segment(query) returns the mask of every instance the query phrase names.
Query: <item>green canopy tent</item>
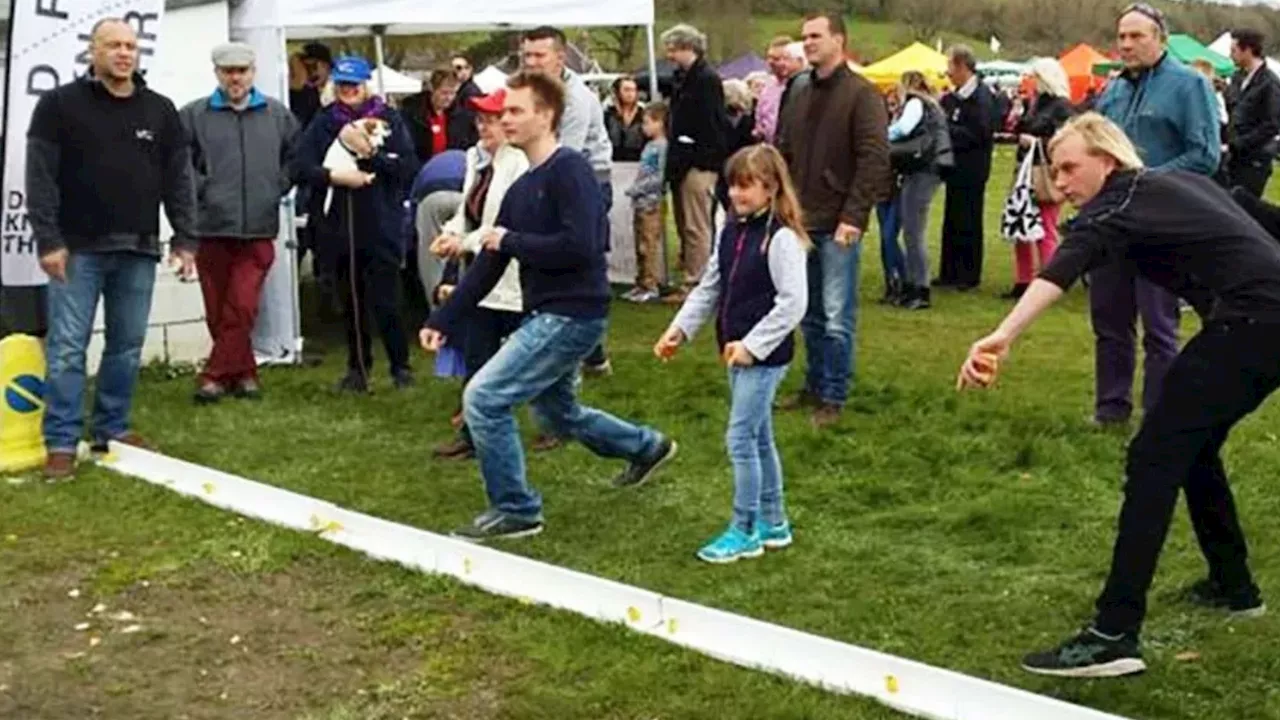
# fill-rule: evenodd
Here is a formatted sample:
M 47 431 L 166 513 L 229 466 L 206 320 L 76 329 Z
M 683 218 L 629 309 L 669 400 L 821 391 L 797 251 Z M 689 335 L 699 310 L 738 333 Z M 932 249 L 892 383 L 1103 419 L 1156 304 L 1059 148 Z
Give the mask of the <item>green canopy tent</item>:
M 1212 50 L 1191 36 L 1184 34 L 1176 34 L 1169 37 L 1168 44 L 1169 52 L 1178 59 L 1187 64 L 1200 59 L 1208 61 L 1213 67 L 1216 73 L 1222 76 L 1230 76 L 1235 70 L 1234 63 L 1228 58 Z
M 1184 34 L 1175 34 L 1170 36 L 1167 43 L 1169 54 L 1186 65 L 1201 59 L 1208 61 L 1218 75 L 1226 77 L 1231 75 L 1235 70 L 1234 63 L 1228 58 L 1218 53 L 1201 43 L 1192 36 Z M 1094 65 L 1094 72 L 1101 75 L 1122 67 L 1121 63 L 1116 61 Z

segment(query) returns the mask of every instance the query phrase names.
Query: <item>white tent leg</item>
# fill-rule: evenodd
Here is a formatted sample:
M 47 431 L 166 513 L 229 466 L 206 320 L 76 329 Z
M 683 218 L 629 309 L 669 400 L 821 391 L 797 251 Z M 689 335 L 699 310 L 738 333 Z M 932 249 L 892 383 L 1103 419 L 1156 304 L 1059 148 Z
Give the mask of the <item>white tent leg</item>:
M 649 75 L 650 95 L 650 100 L 655 101 L 661 99 L 657 74 L 655 28 L 652 23 L 645 26 L 647 41 Z M 670 271 L 668 257 L 668 246 L 665 225 L 662 234 L 663 241 L 660 248 L 661 266 L 662 270 L 660 282 L 670 284 Z
M 297 191 L 295 187 L 282 201 L 284 206 L 283 221 L 286 234 L 286 260 L 291 268 L 292 290 L 290 297 L 292 308 L 291 314 L 294 343 L 292 348 L 292 364 L 302 365 L 304 340 L 302 333 L 300 288 L 301 280 L 301 271 L 299 265 L 299 237 L 297 223 L 298 209 L 296 205 Z M 290 94 L 290 83 L 288 71 L 289 57 L 286 32 L 284 28 L 279 28 L 277 43 L 281 67 L 287 70 L 281 74 L 281 97 L 287 104 Z
M 648 51 L 650 90 L 650 96 L 651 100 L 656 100 L 660 98 L 658 79 L 657 75 L 655 29 L 653 24 L 647 24 L 646 28 Z
M 374 33 L 375 52 L 376 64 L 376 72 L 377 94 L 385 98 L 385 88 L 382 68 L 385 63 L 385 26 L 374 26 L 372 29 Z

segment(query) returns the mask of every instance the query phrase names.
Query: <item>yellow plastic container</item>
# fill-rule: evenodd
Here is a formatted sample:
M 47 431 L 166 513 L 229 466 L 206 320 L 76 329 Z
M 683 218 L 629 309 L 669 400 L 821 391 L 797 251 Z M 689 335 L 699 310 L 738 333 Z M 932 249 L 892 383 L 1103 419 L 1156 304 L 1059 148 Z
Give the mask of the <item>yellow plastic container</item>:
M 0 406 L 0 472 L 9 473 L 20 472 L 41 466 L 47 460 L 42 430 L 46 373 L 45 358 L 42 343 L 35 337 L 17 334 L 0 340 L 0 392 L 3 396 Z

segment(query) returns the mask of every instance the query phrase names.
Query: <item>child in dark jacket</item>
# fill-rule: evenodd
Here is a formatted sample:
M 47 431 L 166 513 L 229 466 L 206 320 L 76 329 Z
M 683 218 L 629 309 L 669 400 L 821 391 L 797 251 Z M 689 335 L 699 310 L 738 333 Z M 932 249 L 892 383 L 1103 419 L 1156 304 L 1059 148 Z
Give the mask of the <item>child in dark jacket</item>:
M 367 393 L 373 364 L 368 319 L 370 312 L 384 342 L 394 385 L 401 389 L 414 383 L 408 360 L 408 341 L 399 316 L 399 273 L 405 252 L 401 228 L 406 194 L 418 168 L 411 141 L 400 116 L 366 88 L 372 74 L 368 62 L 359 57 L 344 57 L 337 60 L 332 73 L 337 100 L 314 117 L 298 147 L 297 180 L 324 198 L 333 187 L 327 211 L 312 219 L 318 238 L 318 259 L 331 268 L 343 302 L 348 346 L 348 371 L 337 387 L 340 391 Z M 356 169 L 326 166 L 336 142 L 356 159 Z

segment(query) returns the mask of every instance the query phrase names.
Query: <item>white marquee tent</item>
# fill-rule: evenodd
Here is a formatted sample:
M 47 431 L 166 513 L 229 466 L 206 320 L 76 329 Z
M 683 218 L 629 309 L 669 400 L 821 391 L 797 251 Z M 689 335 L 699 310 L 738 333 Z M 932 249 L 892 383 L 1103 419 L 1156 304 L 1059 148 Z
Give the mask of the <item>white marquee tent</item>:
M 473 77 L 475 84 L 486 94 L 493 92 L 505 86 L 507 75 L 492 64 Z
M 253 45 L 257 51 L 259 87 L 279 98 L 288 98 L 286 40 L 374 35 L 378 66 L 384 64 L 383 39 L 386 35 L 413 35 L 493 29 L 526 29 L 538 26 L 577 27 L 645 26 L 649 52 L 650 77 L 656 82 L 654 43 L 654 0 L 488 0 L 477 3 L 460 3 L 452 0 L 245 0 L 233 8 L 230 20 L 230 37 Z M 265 284 L 259 321 L 253 342 L 259 358 L 273 358 L 282 362 L 300 362 L 302 350 L 295 235 L 291 202 L 287 202 L 282 212 L 288 218 L 277 241 L 277 260 Z
M 1233 42 L 1232 36 L 1230 32 L 1225 32 L 1209 45 L 1209 49 L 1225 57 L 1229 57 Z M 1273 73 L 1280 77 L 1280 62 L 1272 57 L 1266 57 L 1266 63 L 1268 68 Z
M 383 64 L 378 66 L 376 71 L 378 79 L 381 83 L 382 93 L 396 95 L 407 95 L 417 93 L 422 90 L 423 82 L 418 79 L 400 72 Z

